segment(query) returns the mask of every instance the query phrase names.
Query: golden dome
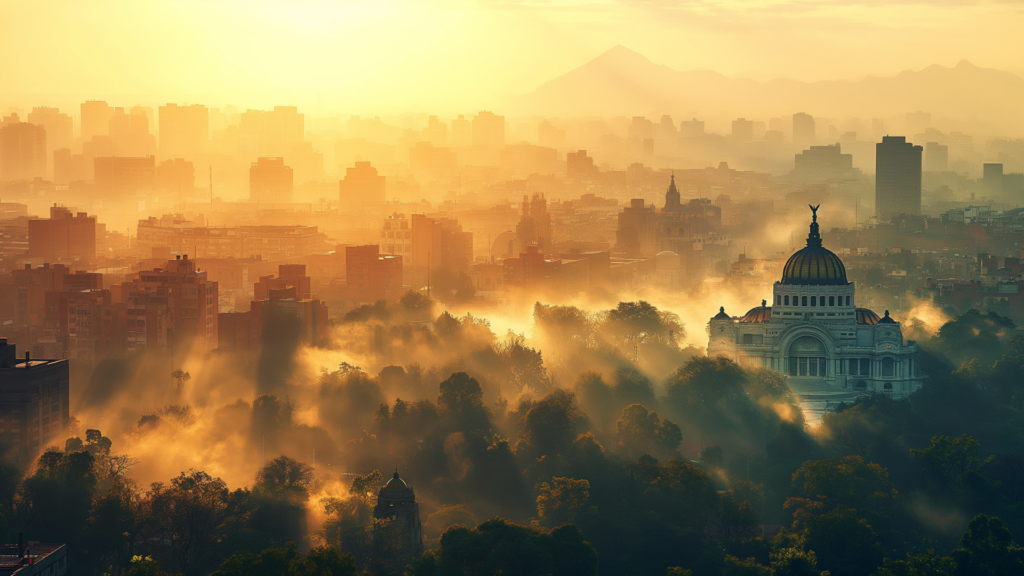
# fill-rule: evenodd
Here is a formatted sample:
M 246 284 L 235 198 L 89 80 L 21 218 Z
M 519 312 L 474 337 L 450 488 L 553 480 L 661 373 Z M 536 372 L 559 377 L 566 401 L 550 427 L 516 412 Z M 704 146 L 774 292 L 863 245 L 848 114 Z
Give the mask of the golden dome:
M 829 250 L 823 247 L 816 220 L 816 206 L 811 208 L 814 214 L 806 247 L 798 251 L 791 256 L 784 267 L 781 283 L 785 285 L 844 285 L 848 284 L 845 267 L 841 259 Z
M 761 306 L 753 308 L 745 314 L 738 322 L 745 323 L 766 323 L 771 321 L 771 307 L 766 307 L 766 302 L 764 299 Z

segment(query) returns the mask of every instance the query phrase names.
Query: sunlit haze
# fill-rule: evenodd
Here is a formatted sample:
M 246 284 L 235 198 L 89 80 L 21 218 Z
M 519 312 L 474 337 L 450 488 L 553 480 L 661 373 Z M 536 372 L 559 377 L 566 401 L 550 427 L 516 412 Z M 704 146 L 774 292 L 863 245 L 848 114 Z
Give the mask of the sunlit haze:
M 706 69 L 761 80 L 783 77 L 807 81 L 847 79 L 921 69 L 933 64 L 951 66 L 965 59 L 979 66 L 1023 72 L 1024 37 L 1020 35 L 1024 14 L 1016 2 L 923 0 L 919 1 L 640 1 L 392 0 L 362 1 L 208 0 L 96 1 L 84 2 L 43 0 L 5 3 L 0 50 L 5 56 L 0 72 L 0 99 L 63 105 L 70 96 L 158 102 L 167 99 L 257 107 L 283 103 L 335 111 L 453 110 L 501 105 L 618 44 L 677 70 Z
M 1024 0 L 78 0 L 0 0 L 0 574 L 16 576 L 1024 576 Z

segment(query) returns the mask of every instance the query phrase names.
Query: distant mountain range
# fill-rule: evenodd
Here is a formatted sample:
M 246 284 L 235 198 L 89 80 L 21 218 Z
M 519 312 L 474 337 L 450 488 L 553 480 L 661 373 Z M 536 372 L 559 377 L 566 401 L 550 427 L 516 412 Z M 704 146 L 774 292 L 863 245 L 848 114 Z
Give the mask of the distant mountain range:
M 677 121 L 693 111 L 700 116 L 764 117 L 781 116 L 803 111 L 817 116 L 836 117 L 884 118 L 915 111 L 931 112 L 934 119 L 947 118 L 996 134 L 1021 136 L 1024 131 L 1024 79 L 1010 72 L 980 68 L 964 60 L 952 68 L 935 65 L 919 71 L 906 71 L 891 77 L 870 76 L 860 80 L 809 82 L 781 79 L 764 82 L 727 76 L 707 70 L 680 71 L 654 63 L 642 55 L 622 46 L 616 46 L 588 63 L 546 83 L 521 100 L 523 112 L 571 117 L 594 115 L 643 115 L 656 111 L 672 115 Z

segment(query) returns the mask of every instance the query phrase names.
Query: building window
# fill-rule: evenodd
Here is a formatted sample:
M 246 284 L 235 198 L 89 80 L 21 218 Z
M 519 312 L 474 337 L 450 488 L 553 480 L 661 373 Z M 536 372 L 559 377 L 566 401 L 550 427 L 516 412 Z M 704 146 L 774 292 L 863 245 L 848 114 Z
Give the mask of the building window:
M 860 359 L 860 375 L 865 376 L 870 376 L 871 372 L 870 365 L 870 359 L 863 358 L 865 359 Z
M 782 303 L 782 297 L 781 295 L 777 295 L 777 305 L 781 305 Z
M 808 358 L 798 358 L 799 366 L 799 376 L 808 376 Z
M 808 304 L 808 298 L 807 296 L 803 296 L 802 299 L 802 306 L 807 306 Z
M 837 370 L 837 374 L 844 374 L 844 361 L 842 360 L 837 360 L 836 364 Z
M 835 298 L 834 296 L 830 296 L 829 299 L 829 305 L 830 307 L 835 306 Z
M 890 383 L 885 383 L 883 389 L 883 395 L 884 395 L 891 398 L 893 395 L 893 385 Z
M 845 304 L 846 306 L 850 306 L 851 304 L 850 300 L 850 296 L 846 296 L 846 300 Z
M 815 296 L 811 296 L 810 303 L 810 304 L 812 307 L 817 305 L 817 297 Z
M 892 358 L 883 358 L 882 363 L 882 376 L 888 377 L 892 377 L 894 374 L 894 367 L 895 363 Z
M 784 297 L 784 301 L 785 305 L 789 306 L 789 296 L 787 295 L 785 296 Z

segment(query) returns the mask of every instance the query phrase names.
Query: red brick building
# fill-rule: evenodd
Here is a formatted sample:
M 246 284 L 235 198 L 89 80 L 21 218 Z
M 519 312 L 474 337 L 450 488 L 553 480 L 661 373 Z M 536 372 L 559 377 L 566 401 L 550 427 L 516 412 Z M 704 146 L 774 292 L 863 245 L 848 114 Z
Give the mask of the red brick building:
M 400 296 L 403 284 L 403 257 L 396 255 L 380 255 L 378 245 L 356 246 L 346 247 L 346 280 L 350 296 L 355 302 L 370 303 L 385 299 L 392 299 Z
M 59 259 L 94 259 L 96 255 L 97 223 L 95 216 L 88 216 L 84 211 L 73 215 L 69 208 L 54 205 L 50 210 L 50 219 L 32 219 L 28 220 L 29 244 L 28 258 L 42 258 L 46 261 L 53 262 Z

